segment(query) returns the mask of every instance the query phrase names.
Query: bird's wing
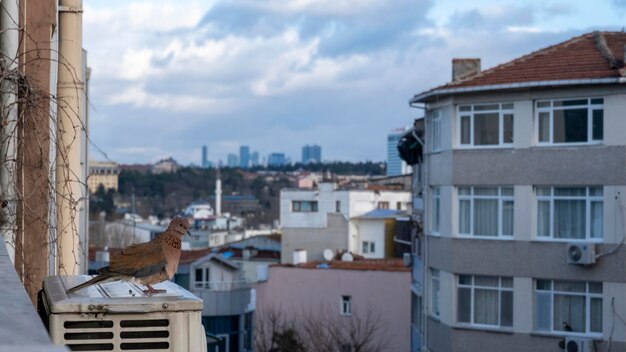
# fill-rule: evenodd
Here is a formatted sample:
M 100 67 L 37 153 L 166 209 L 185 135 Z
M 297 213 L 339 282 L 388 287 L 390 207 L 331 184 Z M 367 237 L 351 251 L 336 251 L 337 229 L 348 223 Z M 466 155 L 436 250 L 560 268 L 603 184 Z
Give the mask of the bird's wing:
M 160 242 L 151 242 L 136 244 L 126 248 L 121 251 L 114 254 L 111 257 L 109 268 L 109 272 L 133 276 L 134 277 L 145 277 L 155 274 L 164 270 L 166 265 L 166 261 Z

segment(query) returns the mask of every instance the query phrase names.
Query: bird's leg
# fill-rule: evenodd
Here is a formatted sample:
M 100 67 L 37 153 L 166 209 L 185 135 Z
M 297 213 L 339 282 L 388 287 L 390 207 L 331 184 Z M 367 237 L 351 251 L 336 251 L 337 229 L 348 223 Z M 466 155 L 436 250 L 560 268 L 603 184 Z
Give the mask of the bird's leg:
M 150 284 L 146 284 L 145 286 L 149 289 L 142 291 L 146 294 L 151 294 L 160 293 L 164 293 L 168 292 L 164 289 L 154 289 Z

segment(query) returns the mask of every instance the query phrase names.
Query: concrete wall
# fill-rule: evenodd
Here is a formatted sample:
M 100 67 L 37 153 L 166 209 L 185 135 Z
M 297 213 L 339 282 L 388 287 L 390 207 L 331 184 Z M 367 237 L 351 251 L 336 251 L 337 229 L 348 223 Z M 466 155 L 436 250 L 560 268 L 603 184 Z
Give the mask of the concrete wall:
M 283 228 L 282 239 L 281 263 L 292 263 L 293 257 L 293 253 L 295 249 L 305 249 L 307 252 L 307 260 L 322 260 L 324 249 L 338 250 L 343 250 L 348 249 L 348 222 L 343 215 L 331 213 L 327 215 L 328 222 L 325 228 Z
M 257 318 L 270 310 L 278 310 L 284 318 L 288 319 L 309 314 L 326 317 L 346 320 L 365 315 L 370 310 L 386 328 L 386 334 L 389 338 L 388 352 L 404 352 L 409 350 L 410 334 L 410 271 L 395 272 L 356 270 L 322 269 L 313 269 L 273 266 L 270 270 L 268 281 L 257 285 Z M 352 296 L 353 317 L 340 316 L 340 302 L 342 294 Z

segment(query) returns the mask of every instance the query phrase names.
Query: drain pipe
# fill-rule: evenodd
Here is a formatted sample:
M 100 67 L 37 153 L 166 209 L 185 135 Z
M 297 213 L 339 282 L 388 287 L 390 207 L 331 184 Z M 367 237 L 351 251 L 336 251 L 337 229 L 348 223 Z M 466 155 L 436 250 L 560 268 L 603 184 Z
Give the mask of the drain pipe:
M 79 232 L 80 224 L 79 220 L 82 197 L 81 190 L 83 181 L 81 166 L 81 135 L 84 131 L 84 91 L 82 39 L 82 0 L 60 0 L 58 9 L 59 27 L 59 57 L 57 91 L 57 144 L 56 167 L 57 220 L 56 227 L 58 254 L 58 275 L 75 275 L 79 273 L 82 253 L 81 253 Z
M 7 0 L 0 2 L 0 40 L 1 64 L 4 70 L 9 73 L 9 77 L 5 77 L 1 84 L 2 93 L 0 110 L 3 128 L 0 133 L 0 156 L 1 160 L 0 169 L 0 231 L 4 239 L 11 261 L 15 263 L 15 243 L 17 231 L 16 214 L 16 195 L 17 125 L 17 86 L 10 76 L 11 72 L 18 69 L 19 29 L 19 9 L 17 0 Z

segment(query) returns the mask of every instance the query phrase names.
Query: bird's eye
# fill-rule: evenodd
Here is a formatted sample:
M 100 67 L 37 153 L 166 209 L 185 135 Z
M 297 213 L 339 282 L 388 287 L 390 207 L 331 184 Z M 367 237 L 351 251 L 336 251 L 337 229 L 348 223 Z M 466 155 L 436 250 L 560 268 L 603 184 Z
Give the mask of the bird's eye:
M 181 227 L 183 227 L 183 225 L 181 224 L 178 225 Z

